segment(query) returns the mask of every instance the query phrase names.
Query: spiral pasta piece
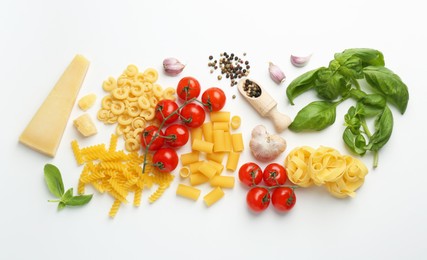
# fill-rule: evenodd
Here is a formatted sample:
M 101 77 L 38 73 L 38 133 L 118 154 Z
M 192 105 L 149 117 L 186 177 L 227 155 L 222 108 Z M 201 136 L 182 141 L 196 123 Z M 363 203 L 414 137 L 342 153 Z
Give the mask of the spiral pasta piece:
M 109 217 L 114 218 L 116 215 L 120 207 L 121 203 L 121 201 L 117 199 L 116 198 L 111 208 L 110 209 L 109 213 Z

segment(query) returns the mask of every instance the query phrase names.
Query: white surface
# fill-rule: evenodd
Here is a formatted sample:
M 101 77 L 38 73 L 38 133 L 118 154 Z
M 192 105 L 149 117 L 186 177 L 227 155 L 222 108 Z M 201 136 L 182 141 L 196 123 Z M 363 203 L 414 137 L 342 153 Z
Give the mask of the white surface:
M 0 184 L 2 211 L 0 215 L 0 259 L 233 259 L 343 259 L 426 259 L 427 220 L 425 159 L 426 93 L 426 54 L 427 38 L 424 26 L 427 20 L 420 1 L 295 1 L 211 1 L 4 1 L 0 1 L 0 55 L 2 129 L 0 146 L 3 166 Z M 262 122 L 273 132 L 272 123 L 261 119 L 226 80 L 217 81 L 207 68 L 208 56 L 225 51 L 240 55 L 245 51 L 251 63 L 251 77 L 263 83 L 279 103 L 279 109 L 294 117 L 299 109 L 313 99 L 314 94 L 306 94 L 296 99 L 296 105 L 292 108 L 285 97 L 286 86 L 301 73 L 328 64 L 334 53 L 353 47 L 366 47 L 379 49 L 384 53 L 387 66 L 399 75 L 409 88 L 410 102 L 404 117 L 393 108 L 395 124 L 392 138 L 380 154 L 379 168 L 370 172 L 355 199 L 338 200 L 332 197 L 322 188 L 301 189 L 297 191 L 297 203 L 291 214 L 279 215 L 271 208 L 259 215 L 250 214 L 245 205 L 246 189 L 239 184 L 232 190 L 226 190 L 225 198 L 210 208 L 206 208 L 201 198 L 195 203 L 174 196 L 179 177 L 159 201 L 149 206 L 146 191 L 141 208 L 124 205 L 114 220 L 107 216 L 113 198 L 95 193 L 93 200 L 86 207 L 56 211 L 56 205 L 46 202 L 51 198 L 43 179 L 43 164 L 52 162 L 62 170 L 66 187 L 76 187 L 80 168 L 76 166 L 69 144 L 75 137 L 84 145 L 106 142 L 113 129 L 98 122 L 99 135 L 83 140 L 69 122 L 57 155 L 53 160 L 18 144 L 18 137 L 74 55 L 83 54 L 92 62 L 79 97 L 91 92 L 98 93 L 97 103 L 89 112 L 94 118 L 103 94 L 100 83 L 109 76 L 117 76 L 131 63 L 142 69 L 152 67 L 160 70 L 163 57 L 174 56 L 188 64 L 183 74 L 197 77 L 204 87 L 219 86 L 225 90 L 229 99 L 225 109 L 243 117 L 242 129 L 247 145 L 251 128 Z M 337 122 L 324 132 L 306 134 L 282 133 L 288 141 L 289 149 L 302 145 L 329 145 L 346 153 L 341 137 L 343 116 L 351 102 L 339 106 Z M 278 87 L 269 79 L 267 71 L 268 61 L 274 62 L 284 70 L 288 78 L 284 85 Z M 314 54 L 307 68 L 297 69 L 290 65 L 289 56 L 295 53 Z M 161 74 L 159 81 L 163 86 L 175 86 L 178 80 Z M 252 159 L 247 148 L 239 164 Z M 372 157 L 367 156 L 362 159 L 371 169 Z M 70 118 L 74 118 L 82 113 L 76 106 Z M 210 188 L 203 186 L 203 195 Z M 232 94 L 238 95 L 234 101 L 230 98 Z

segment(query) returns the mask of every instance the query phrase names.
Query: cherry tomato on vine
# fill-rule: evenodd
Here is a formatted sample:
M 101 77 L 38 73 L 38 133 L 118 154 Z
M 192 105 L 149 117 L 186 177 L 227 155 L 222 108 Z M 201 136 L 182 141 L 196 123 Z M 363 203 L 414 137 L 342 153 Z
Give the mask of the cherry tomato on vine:
M 154 167 L 158 168 L 159 171 L 164 172 L 170 172 L 174 170 L 177 167 L 178 163 L 178 156 L 175 150 L 171 148 L 161 148 L 154 153 L 152 161 Z
M 226 97 L 225 94 L 222 89 L 215 87 L 211 87 L 204 91 L 202 95 L 202 101 L 205 107 L 210 111 L 217 111 L 221 110 L 224 106 L 226 101 Z
M 283 212 L 285 212 L 291 210 L 294 206 L 296 202 L 296 198 L 295 193 L 293 189 L 289 187 L 278 187 L 273 190 L 271 198 L 273 206 L 274 206 L 276 210 Z
M 176 92 L 179 98 L 184 101 L 189 100 L 193 98 L 197 98 L 199 95 L 201 91 L 200 84 L 197 79 L 196 79 L 192 77 L 184 77 L 179 81 Z
M 159 101 L 155 109 L 155 116 L 160 122 L 164 122 L 162 121 L 169 116 L 170 116 L 165 122 L 165 124 L 169 124 L 172 123 L 177 120 L 179 116 L 177 112 L 176 113 L 174 112 L 178 110 L 178 105 L 173 101 L 166 99 L 162 99 L 164 100 Z
M 255 163 L 251 162 L 249 162 L 242 165 L 239 170 L 239 177 L 240 181 L 246 185 L 251 187 L 252 186 L 258 185 L 262 180 L 262 176 L 263 176 L 261 168 Z
M 252 187 L 247 194 L 246 200 L 248 205 L 250 209 L 256 212 L 260 212 L 264 210 L 269 206 L 270 202 L 270 195 L 269 191 L 265 188 L 259 187 Z
M 199 127 L 204 123 L 205 119 L 205 112 L 203 108 L 199 105 L 195 103 L 189 103 L 182 108 L 180 112 L 181 118 L 185 125 L 192 128 L 195 128 Z
M 287 179 L 287 174 L 286 170 L 282 165 L 275 163 L 270 163 L 264 170 L 263 175 L 263 179 L 266 185 L 269 186 L 284 185 Z
M 166 144 L 167 144 L 172 147 L 180 147 L 184 145 L 188 142 L 189 138 L 189 132 L 186 126 L 185 126 L 181 124 L 173 124 L 169 126 L 168 126 L 165 131 L 165 139 L 164 137 Z
M 164 142 L 164 138 L 160 137 L 164 135 L 163 131 L 159 130 L 160 129 L 156 126 L 153 125 L 146 127 L 141 134 L 141 145 L 144 150 L 149 143 L 150 143 L 154 136 L 158 133 L 158 135 L 151 144 L 149 148 L 147 149 L 150 151 L 155 151 L 159 149 L 163 146 Z

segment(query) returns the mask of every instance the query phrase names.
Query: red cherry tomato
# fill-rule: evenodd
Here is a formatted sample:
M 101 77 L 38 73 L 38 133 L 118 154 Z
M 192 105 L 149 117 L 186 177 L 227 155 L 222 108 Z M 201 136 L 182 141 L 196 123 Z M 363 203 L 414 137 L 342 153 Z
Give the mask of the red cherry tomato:
M 262 176 L 263 176 L 261 168 L 255 163 L 251 162 L 249 162 L 242 165 L 239 170 L 239 177 L 240 181 L 248 186 L 254 186 L 259 184 L 262 180 Z
M 182 108 L 180 114 L 185 125 L 192 128 L 196 128 L 201 126 L 204 123 L 205 119 L 205 112 L 203 108 L 199 105 L 194 103 L 189 103 Z
M 296 202 L 296 197 L 293 189 L 288 187 L 278 187 L 273 190 L 271 199 L 272 203 L 276 210 L 283 212 L 285 212 L 291 210 L 294 206 Z
M 176 91 L 179 98 L 184 101 L 194 98 L 197 98 L 199 95 L 201 90 L 200 85 L 200 83 L 195 78 L 191 77 L 183 77 L 179 82 L 177 87 L 177 91 Z
M 256 212 L 260 212 L 264 210 L 269 206 L 270 200 L 270 195 L 269 191 L 265 188 L 259 187 L 252 187 L 247 194 L 246 200 L 248 205 L 250 209 Z
M 165 122 L 165 124 L 169 124 L 172 123 L 178 119 L 178 113 L 173 114 L 174 112 L 178 110 L 178 105 L 173 101 L 166 99 L 162 99 L 164 100 L 159 101 L 155 109 L 155 116 L 160 122 L 164 122 L 162 121 L 169 116 L 170 116 Z M 169 115 L 174 114 L 171 116 Z
M 275 163 L 270 163 L 264 170 L 263 175 L 263 179 L 266 185 L 269 186 L 284 185 L 287 179 L 287 174 L 286 170 L 282 165 Z
M 185 126 L 181 124 L 173 124 L 169 126 L 168 126 L 165 131 L 165 139 L 164 137 L 166 144 L 167 144 L 172 147 L 180 147 L 184 145 L 188 142 L 189 138 L 189 132 L 186 126 Z
M 153 161 L 153 166 L 157 168 L 158 168 L 159 171 L 164 172 L 170 172 L 174 170 L 177 166 L 178 164 L 178 156 L 175 150 L 170 148 L 161 148 L 154 153 L 152 161 Z
M 212 87 L 208 89 L 202 94 L 202 101 L 205 107 L 210 111 L 217 111 L 221 110 L 224 106 L 226 101 L 226 97 L 224 92 L 220 88 L 214 87 Z
M 153 151 L 157 150 L 163 146 L 164 142 L 164 138 L 160 137 L 164 135 L 164 133 L 156 126 L 152 125 L 147 127 L 146 127 L 141 134 L 141 147 L 145 149 L 146 147 L 151 141 L 156 134 L 159 133 L 158 135 L 151 144 L 148 150 Z

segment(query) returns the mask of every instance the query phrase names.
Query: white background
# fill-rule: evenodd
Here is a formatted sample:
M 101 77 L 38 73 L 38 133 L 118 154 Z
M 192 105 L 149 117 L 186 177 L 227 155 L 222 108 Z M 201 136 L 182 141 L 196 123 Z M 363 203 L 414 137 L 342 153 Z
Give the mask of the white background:
M 0 259 L 274 259 L 426 259 L 427 219 L 425 156 L 426 96 L 427 54 L 426 15 L 419 1 L 257 1 L 8 1 L 0 0 L 0 59 L 2 128 L 0 138 L 1 159 L 0 182 Z M 90 60 L 91 64 L 79 96 L 94 92 L 100 97 L 89 113 L 95 118 L 103 94 L 100 84 L 109 76 L 117 76 L 131 63 L 142 69 L 153 67 L 161 71 L 162 60 L 172 55 L 188 64 L 182 75 L 196 76 L 204 87 L 218 86 L 226 91 L 228 99 L 225 109 L 243 117 L 242 131 L 247 146 L 251 129 L 260 122 L 274 132 L 271 122 L 261 118 L 225 80 L 218 81 L 207 66 L 209 55 L 217 56 L 224 51 L 241 55 L 245 51 L 252 65 L 251 78 L 256 79 L 277 99 L 279 110 L 293 116 L 316 96 L 311 92 L 296 98 L 296 106 L 290 106 L 285 96 L 286 86 L 295 78 L 308 70 L 327 65 L 334 53 L 355 47 L 376 48 L 384 53 L 387 67 L 399 75 L 409 88 L 410 100 L 404 117 L 393 108 L 395 123 L 392 138 L 380 153 L 379 168 L 372 170 L 372 156 L 368 155 L 362 158 L 370 170 L 365 183 L 354 199 L 335 199 L 322 188 L 298 189 L 296 207 L 288 214 L 278 214 L 271 208 L 258 215 L 250 213 L 245 204 L 246 188 L 238 183 L 234 189 L 225 191 L 225 197 L 210 208 L 206 208 L 201 198 L 195 203 L 175 196 L 175 190 L 181 179 L 177 177 L 161 199 L 152 205 L 147 202 L 149 191 L 145 192 L 141 208 L 123 205 L 115 219 L 109 219 L 108 212 L 113 200 L 110 196 L 96 193 L 90 204 L 80 208 L 68 208 L 58 212 L 55 205 L 46 201 L 52 198 L 43 180 L 43 165 L 51 162 L 62 170 L 65 187 L 76 187 L 81 167 L 76 166 L 69 143 L 77 138 L 83 146 L 107 142 L 114 129 L 96 121 L 99 132 L 94 138 L 82 139 L 69 121 L 56 157 L 52 159 L 37 153 L 18 143 L 18 137 L 75 54 L 82 54 Z M 288 140 L 288 149 L 276 162 L 282 162 L 289 151 L 298 146 L 332 146 L 348 154 L 342 142 L 343 116 L 353 101 L 348 101 L 339 106 L 336 124 L 322 132 L 297 134 L 287 131 L 281 135 Z M 270 60 L 285 70 L 288 80 L 279 87 L 270 80 L 267 69 Z M 289 55 L 298 54 L 314 54 L 308 66 L 299 70 L 290 64 Z M 165 87 L 175 86 L 179 79 L 160 74 L 159 83 Z M 241 158 L 240 164 L 254 159 L 247 148 Z M 82 113 L 76 106 L 69 119 L 75 118 Z M 210 189 L 202 186 L 204 194 Z

